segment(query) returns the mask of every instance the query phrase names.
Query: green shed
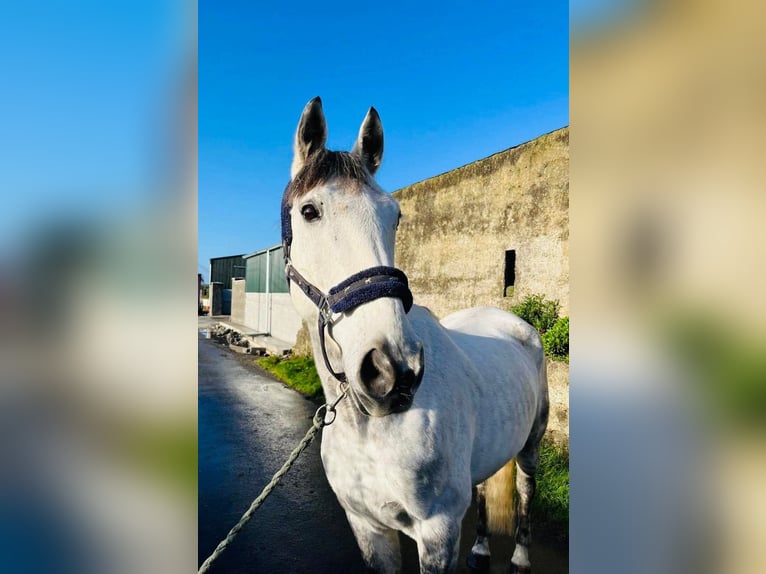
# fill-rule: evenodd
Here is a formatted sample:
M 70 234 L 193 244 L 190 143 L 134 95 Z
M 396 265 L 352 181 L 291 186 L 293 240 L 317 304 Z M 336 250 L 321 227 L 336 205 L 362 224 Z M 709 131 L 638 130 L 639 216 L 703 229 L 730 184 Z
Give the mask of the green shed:
M 282 244 L 249 254 L 243 257 L 246 269 L 246 293 L 288 293 L 288 287 L 284 271 L 284 260 Z

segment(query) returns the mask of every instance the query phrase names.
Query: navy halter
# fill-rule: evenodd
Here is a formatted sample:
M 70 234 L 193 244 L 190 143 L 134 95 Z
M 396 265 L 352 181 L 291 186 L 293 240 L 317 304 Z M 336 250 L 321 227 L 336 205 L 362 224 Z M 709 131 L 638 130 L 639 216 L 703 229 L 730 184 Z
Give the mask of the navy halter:
M 288 284 L 292 281 L 314 304 L 319 309 L 318 325 L 319 339 L 324 361 L 329 372 L 340 382 L 347 382 L 346 373 L 334 371 L 328 358 L 325 343 L 325 327 L 332 323 L 333 315 L 350 311 L 361 305 L 385 297 L 401 299 L 406 314 L 411 309 L 413 302 L 412 294 L 408 286 L 408 280 L 404 272 L 394 267 L 380 266 L 369 268 L 354 274 L 332 288 L 326 294 L 308 281 L 293 267 L 290 256 L 292 237 L 290 214 L 291 207 L 283 197 L 281 217 L 282 229 L 282 239 L 285 267 Z

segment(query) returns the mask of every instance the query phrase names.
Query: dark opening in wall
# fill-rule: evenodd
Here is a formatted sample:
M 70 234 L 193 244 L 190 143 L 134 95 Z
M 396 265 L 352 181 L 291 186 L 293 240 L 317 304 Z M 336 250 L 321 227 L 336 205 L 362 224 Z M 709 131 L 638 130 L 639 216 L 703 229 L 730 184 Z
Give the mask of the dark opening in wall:
M 503 297 L 509 297 L 513 295 L 515 280 L 515 270 L 516 254 L 515 250 L 507 250 L 505 253 L 504 283 Z

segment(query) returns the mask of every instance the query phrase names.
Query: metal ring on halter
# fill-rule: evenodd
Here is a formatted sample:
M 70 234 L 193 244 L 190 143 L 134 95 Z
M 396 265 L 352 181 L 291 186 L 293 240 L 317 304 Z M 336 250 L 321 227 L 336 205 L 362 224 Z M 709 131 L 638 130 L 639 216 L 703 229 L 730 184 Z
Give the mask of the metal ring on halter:
M 314 418 L 315 424 L 319 424 L 320 427 L 328 426 L 333 423 L 337 415 L 336 411 L 334 410 L 331 411 L 327 404 L 324 404 L 319 407 L 315 413 Z M 327 420 L 327 415 L 331 412 L 333 413 L 333 417 L 329 420 Z

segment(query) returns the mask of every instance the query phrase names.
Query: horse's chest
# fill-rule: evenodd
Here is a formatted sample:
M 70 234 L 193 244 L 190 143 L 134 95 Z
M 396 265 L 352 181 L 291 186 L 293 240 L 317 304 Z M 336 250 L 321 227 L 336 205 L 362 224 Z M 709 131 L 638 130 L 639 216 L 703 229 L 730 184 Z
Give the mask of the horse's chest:
M 392 528 L 406 527 L 412 520 L 411 514 L 419 514 L 426 505 L 423 478 L 432 475 L 432 464 L 402 444 L 383 441 L 376 443 L 364 442 L 346 438 L 327 437 L 322 446 L 322 457 L 328 479 L 342 506 L 357 514 L 374 518 L 383 524 Z

